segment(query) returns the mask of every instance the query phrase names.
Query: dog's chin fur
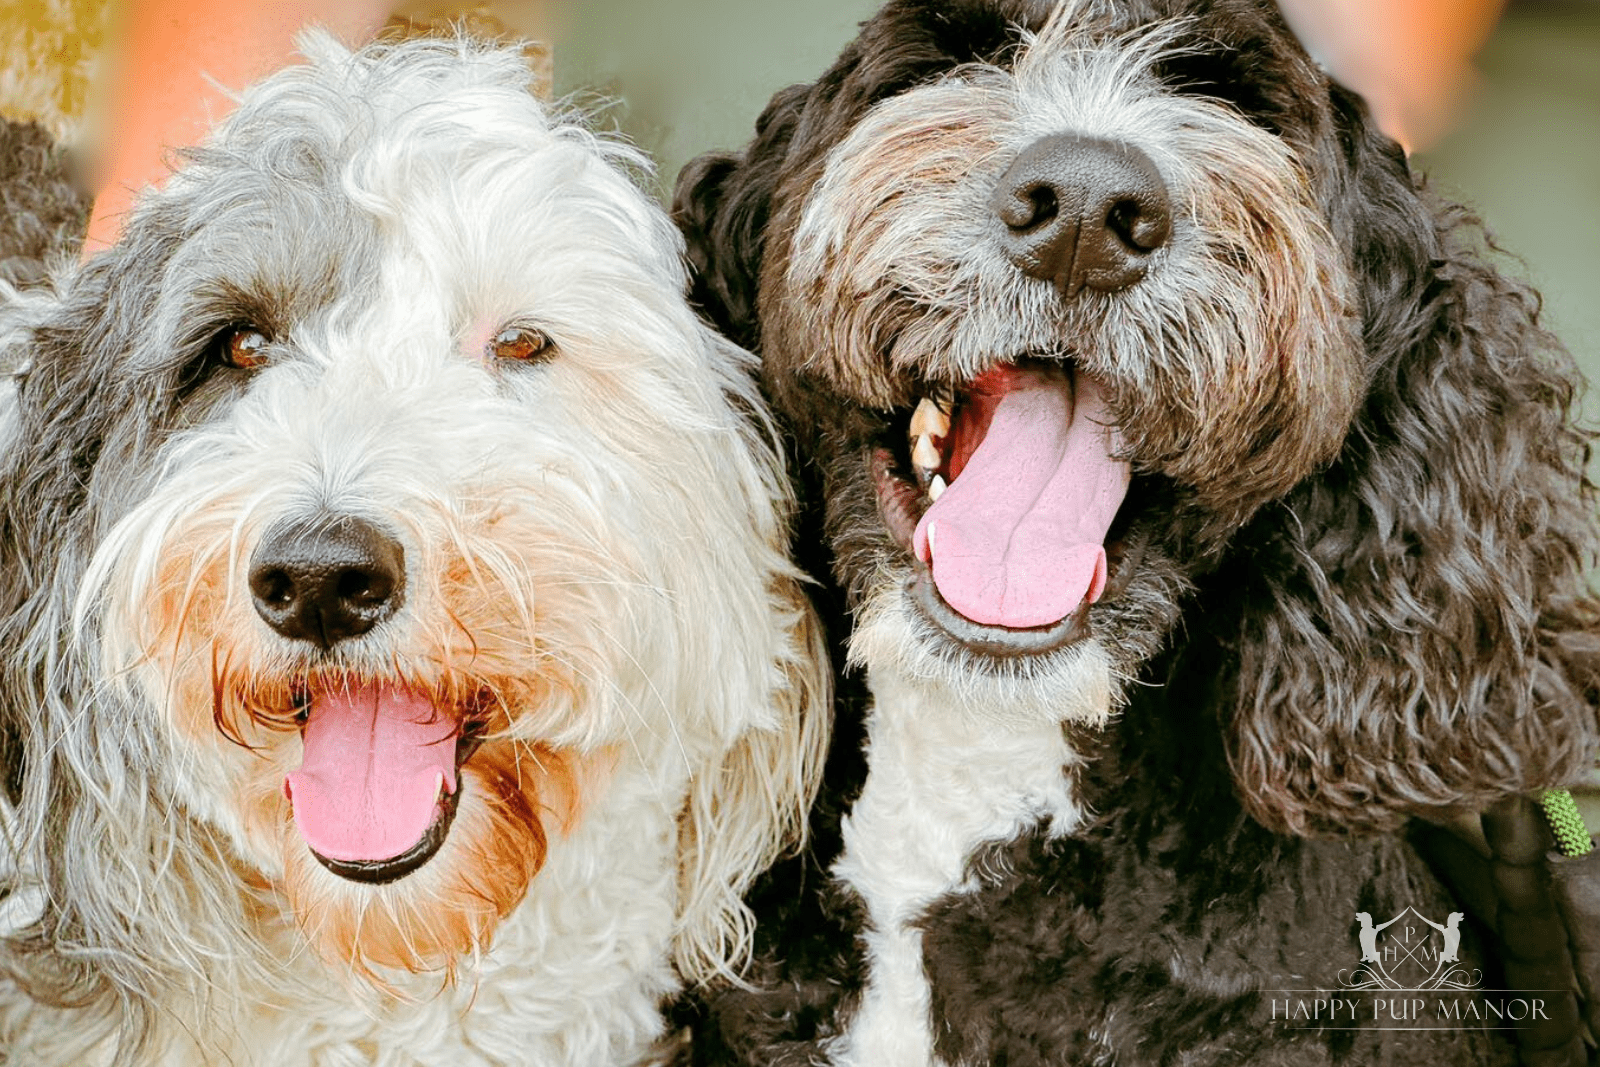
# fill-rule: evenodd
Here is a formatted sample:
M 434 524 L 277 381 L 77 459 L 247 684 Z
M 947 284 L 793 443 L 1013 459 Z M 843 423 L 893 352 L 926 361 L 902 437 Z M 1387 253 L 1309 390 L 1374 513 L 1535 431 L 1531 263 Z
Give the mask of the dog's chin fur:
M 735 973 L 751 939 L 745 885 L 801 832 L 825 745 L 827 679 L 816 625 L 786 553 L 789 495 L 746 355 L 700 324 L 686 304 L 679 237 L 630 179 L 644 161 L 530 97 L 519 52 L 458 40 L 372 46 L 353 54 L 318 33 L 302 40 L 309 60 L 261 82 L 162 190 L 146 195 L 116 248 L 60 272 L 54 291 L 6 292 L 3 366 L 26 368 L 0 395 L 0 736 L 9 791 L 0 874 L 0 1045 L 26 1063 L 639 1063 L 662 1032 L 658 1000 L 681 982 Z M 288 789 L 324 694 L 339 686 L 387 687 L 426 701 L 459 748 L 451 820 L 439 814 L 420 866 L 381 881 L 353 880 L 313 855 Z M 259 548 L 287 524 L 363 523 L 392 541 L 404 592 L 369 629 L 314 640 L 271 621 L 248 584 Z M 243 329 L 264 343 L 240 356 L 229 340 Z
M 1586 774 L 1600 737 L 1600 606 L 1584 578 L 1597 544 L 1589 433 L 1571 422 L 1577 376 L 1571 357 L 1539 324 L 1537 294 L 1500 274 L 1475 219 L 1428 194 L 1358 99 L 1316 67 L 1267 0 L 889 0 L 819 80 L 775 95 L 745 152 L 702 156 L 681 174 L 673 206 L 696 270 L 694 299 L 728 336 L 759 349 L 767 395 L 794 441 L 802 502 L 797 554 L 828 587 L 823 599 L 867 693 L 842 668 L 840 716 L 809 855 L 781 866 L 754 891 L 763 924 L 755 990 L 719 990 L 685 1004 L 701 1064 L 927 1067 L 931 1064 L 1506 1063 L 1515 1055 L 1502 1033 L 1282 1030 L 1263 1017 L 1263 991 L 1329 981 L 1349 963 L 1353 912 L 1446 914 L 1458 906 L 1403 832 L 1412 816 L 1482 808 Z M 974 654 L 1017 646 L 1015 630 L 931 626 L 906 594 L 923 493 L 907 436 L 921 398 L 956 399 L 988 370 L 1025 361 L 1089 375 L 1105 394 L 1132 480 L 1105 543 L 1111 569 L 1074 642 L 1034 657 Z M 1075 290 L 1019 255 L 995 202 L 1028 191 L 1001 181 L 1031 149 L 1058 140 L 1113 145 L 1147 160 L 1169 193 L 1170 231 L 1121 283 Z
M 856 614 L 848 645 L 848 664 L 871 672 L 874 678 L 893 678 L 928 704 L 948 710 L 975 723 L 988 724 L 1002 729 L 1063 722 L 1092 727 L 1104 725 L 1120 702 L 1122 689 L 1115 675 L 1115 662 L 1097 637 L 1090 637 L 1042 657 L 991 658 L 979 663 L 928 624 L 907 601 L 903 583 L 889 583 L 879 589 Z

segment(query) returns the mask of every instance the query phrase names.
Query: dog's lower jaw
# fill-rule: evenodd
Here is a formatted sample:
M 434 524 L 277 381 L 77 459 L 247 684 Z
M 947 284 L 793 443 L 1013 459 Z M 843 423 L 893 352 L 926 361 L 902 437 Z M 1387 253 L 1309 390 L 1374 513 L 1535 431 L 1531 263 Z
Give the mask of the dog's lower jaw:
M 332 1063 L 449 1064 L 453 1063 L 534 1064 L 544 1067 L 633 1067 L 652 1062 L 662 1026 L 658 1004 L 680 986 L 669 959 L 676 922 L 678 804 L 641 802 L 664 794 L 663 768 L 623 755 L 602 788 L 623 803 L 596 804 L 568 833 L 554 837 L 547 862 L 518 906 L 498 924 L 479 958 L 459 960 L 455 973 L 385 974 L 391 980 L 388 994 L 307 951 L 296 920 L 264 885 L 248 948 L 274 960 L 266 982 L 233 988 L 201 987 L 204 975 L 172 988 L 164 1002 L 158 1047 L 138 1061 L 151 1067 L 191 1067 L 222 1062 L 247 1067 Z M 106 1027 L 99 1037 L 85 1035 L 84 1013 L 48 1011 L 0 991 L 0 1048 L 27 1051 L 22 1062 L 79 1067 L 110 1067 L 121 1035 L 113 1015 L 91 1024 Z
M 498 925 L 480 964 L 467 964 L 452 986 L 427 999 L 439 986 L 439 976 L 421 976 L 416 1002 L 389 1002 L 368 1040 L 379 1039 L 385 1049 L 410 1040 L 417 1063 L 466 1062 L 479 1055 L 491 1062 L 563 1065 L 570 1067 L 630 1067 L 645 1061 L 660 1031 L 659 1002 L 678 985 L 668 960 L 675 921 L 676 809 L 606 804 L 589 809 L 569 835 L 553 839 L 546 865 L 532 881 L 525 899 Z M 628 763 L 603 787 L 614 795 L 642 792 L 641 782 L 659 776 L 659 770 Z M 330 1027 L 342 1043 L 357 1049 L 360 1036 Z M 337 1026 L 373 1027 L 340 1017 Z M 584 1001 L 587 1011 L 571 1011 L 574 998 Z M 552 1029 L 546 1023 L 559 1017 L 564 1023 Z
M 861 1003 L 847 1030 L 830 1044 L 834 1067 L 935 1067 L 929 997 L 917 921 L 927 907 L 941 897 L 978 888 L 968 865 L 982 844 L 1009 839 L 1029 828 L 1044 824 L 1052 836 L 1070 834 L 1084 823 L 1071 772 L 1080 760 L 1059 720 L 1001 721 L 974 716 L 963 700 L 922 680 L 910 681 L 893 669 L 868 668 L 874 703 L 867 722 L 870 770 L 863 790 L 843 824 L 844 849 L 832 872 L 861 896 L 869 921 L 864 937 L 868 976 Z
M 874 679 L 894 677 L 908 696 L 954 719 L 965 719 L 972 729 L 1029 729 L 1067 723 L 1092 727 L 1103 726 L 1120 700 L 1118 669 L 1102 638 L 1093 633 L 1048 652 L 1030 655 L 982 656 L 929 621 L 914 603 L 910 580 L 880 579 L 860 611 L 848 646 L 851 665 L 866 668 Z M 1078 625 L 1092 627 L 1092 606 Z

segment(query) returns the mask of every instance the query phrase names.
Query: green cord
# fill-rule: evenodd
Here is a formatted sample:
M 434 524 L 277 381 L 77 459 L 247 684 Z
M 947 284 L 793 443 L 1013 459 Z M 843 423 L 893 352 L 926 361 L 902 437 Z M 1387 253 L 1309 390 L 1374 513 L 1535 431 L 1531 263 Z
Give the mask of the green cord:
M 1594 849 L 1594 845 L 1571 793 L 1566 790 L 1550 790 L 1542 794 L 1540 802 L 1557 841 L 1558 847 L 1563 855 L 1573 857 L 1585 855 Z

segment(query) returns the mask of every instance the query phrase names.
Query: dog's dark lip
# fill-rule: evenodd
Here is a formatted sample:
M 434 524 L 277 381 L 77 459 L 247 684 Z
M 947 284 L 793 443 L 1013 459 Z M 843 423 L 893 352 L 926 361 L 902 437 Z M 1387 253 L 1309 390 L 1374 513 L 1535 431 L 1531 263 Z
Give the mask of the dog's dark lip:
M 880 443 L 870 450 L 868 460 L 872 478 L 877 494 L 880 516 L 887 531 L 901 551 L 912 557 L 912 535 L 917 523 L 929 504 L 921 490 L 904 474 L 894 451 L 886 444 Z
M 463 722 L 457 742 L 456 763 L 458 769 L 469 760 L 483 742 L 483 734 L 487 727 L 487 720 L 477 715 L 470 715 Z
M 459 795 L 466 785 L 466 778 L 459 778 L 456 793 L 443 793 L 440 798 L 438 814 L 423 836 L 414 846 L 398 856 L 382 860 L 360 860 L 350 861 L 331 859 L 308 848 L 314 858 L 329 871 L 348 880 L 374 885 L 391 883 L 409 875 L 423 866 L 440 850 L 447 836 L 457 808 Z
M 1082 641 L 1092 635 L 1088 620 L 1090 606 L 1086 601 L 1075 611 L 1056 623 L 1038 627 L 1018 628 L 980 624 L 968 619 L 947 604 L 936 589 L 930 573 L 921 561 L 915 561 L 911 577 L 906 582 L 908 598 L 924 618 L 946 636 L 972 653 L 996 659 L 1009 660 L 1047 655 Z

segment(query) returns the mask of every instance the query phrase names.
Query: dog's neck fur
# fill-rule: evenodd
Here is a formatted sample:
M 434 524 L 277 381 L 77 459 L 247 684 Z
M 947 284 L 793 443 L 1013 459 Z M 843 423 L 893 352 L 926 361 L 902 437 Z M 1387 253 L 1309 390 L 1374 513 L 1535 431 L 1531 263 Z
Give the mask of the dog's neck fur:
M 1078 830 L 1084 818 L 1070 770 L 1080 760 L 1060 722 L 1021 726 L 983 719 L 954 699 L 929 699 L 929 688 L 910 685 L 887 672 L 869 672 L 874 704 L 867 721 L 870 768 L 863 790 L 843 824 L 844 850 L 832 870 L 864 901 L 869 923 L 863 934 L 869 974 L 860 1005 L 849 1029 L 831 1048 L 835 1067 L 929 1067 L 935 1063 L 929 1009 L 930 997 L 917 921 L 929 905 L 941 897 L 977 888 L 969 864 L 982 845 L 1011 839 L 1031 827 L 1043 826 L 1052 837 Z

